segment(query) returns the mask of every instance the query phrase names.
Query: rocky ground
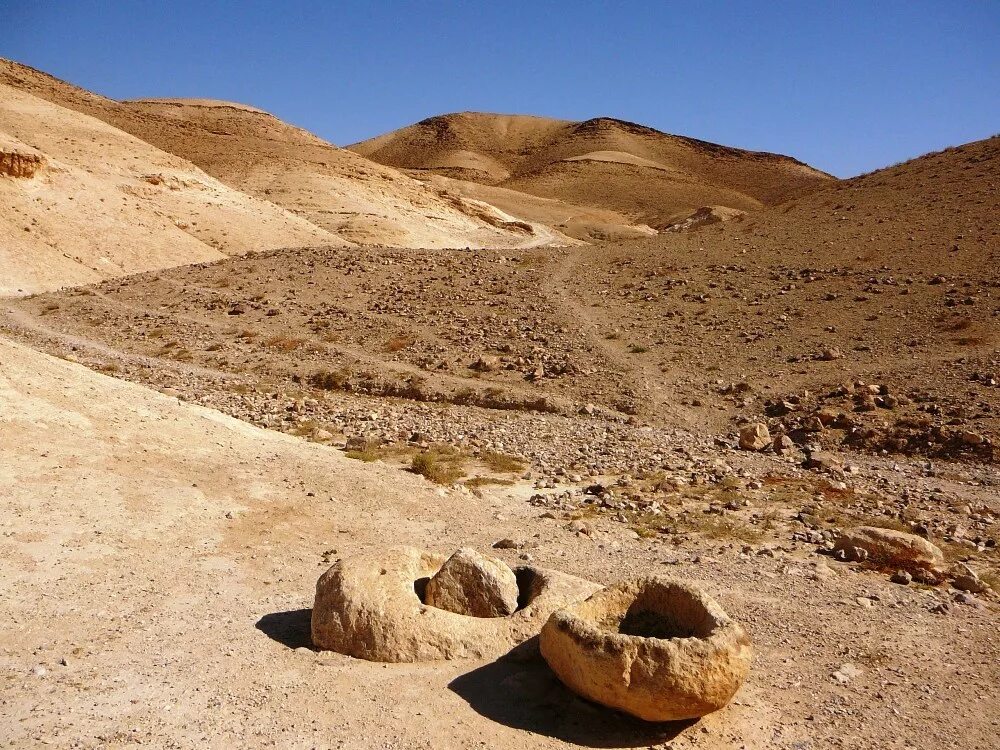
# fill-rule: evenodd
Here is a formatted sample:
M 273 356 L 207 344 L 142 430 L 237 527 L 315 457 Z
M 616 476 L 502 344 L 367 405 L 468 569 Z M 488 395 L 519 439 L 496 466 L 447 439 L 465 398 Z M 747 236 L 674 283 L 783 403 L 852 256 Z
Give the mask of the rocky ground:
M 527 482 L 478 488 L 441 487 L 394 466 L 349 460 L 335 449 L 246 424 L 6 342 L 0 348 L 4 503 L 2 538 L 5 630 L 0 638 L 5 683 L 0 689 L 5 741 L 11 746 L 98 747 L 455 747 L 586 747 L 993 748 L 998 731 L 995 690 L 1000 643 L 993 594 L 960 592 L 953 585 L 893 584 L 890 571 L 839 560 L 826 551 L 833 530 L 858 523 L 896 522 L 904 510 L 954 526 L 949 534 L 931 533 L 953 563 L 964 559 L 988 580 L 997 521 L 996 490 L 988 468 L 842 453 L 846 472 L 835 475 L 802 468 L 789 458 L 691 442 L 680 433 L 662 443 L 677 469 L 642 478 L 559 479 L 556 487 L 538 491 Z M 490 551 L 513 566 L 527 561 L 606 583 L 658 571 L 704 586 L 747 629 L 757 653 L 747 682 L 727 708 L 696 723 L 650 725 L 622 717 L 573 697 L 538 658 L 381 665 L 309 649 L 308 612 L 316 579 L 332 561 L 383 545 L 389 539 L 448 554 L 463 545 Z
M 143 574 L 158 582 L 138 597 L 112 582 L 105 591 L 147 611 L 154 591 L 196 585 L 223 592 L 219 570 L 239 577 L 247 595 L 212 602 L 213 615 L 239 629 L 226 644 L 195 643 L 195 628 L 136 614 L 183 659 L 152 659 L 125 679 L 132 686 L 176 684 L 159 703 L 214 715 L 187 725 L 136 697 L 127 711 L 85 708 L 114 687 L 102 677 L 139 636 L 100 636 L 100 653 L 83 638 L 45 638 L 37 617 L 54 615 L 37 593 L 8 606 L 23 628 L 7 652 L 18 743 L 54 736 L 65 746 L 126 746 L 134 742 L 226 743 L 252 712 L 261 726 L 258 745 L 304 746 L 470 747 L 499 730 L 508 746 L 833 747 L 991 747 L 998 730 L 991 685 L 997 680 L 1000 511 L 997 490 L 997 283 L 988 276 L 847 268 L 805 269 L 761 262 L 723 263 L 692 234 L 625 247 L 480 252 L 318 248 L 266 253 L 4 302 L 2 333 L 69 362 L 47 365 L 66 373 L 104 372 L 123 388 L 116 419 L 133 419 L 126 400 L 153 398 L 125 380 L 157 389 L 180 411 L 204 407 L 232 416 L 262 442 L 283 431 L 318 463 L 303 474 L 289 468 L 286 486 L 263 492 L 249 527 L 238 503 L 158 544 L 163 558 Z M 303 623 L 315 579 L 330 562 L 390 539 L 446 553 L 469 546 L 607 583 L 640 573 L 665 572 L 705 585 L 746 626 L 759 651 L 749 681 L 728 709 L 693 725 L 653 727 L 625 720 L 571 697 L 538 660 L 381 667 L 310 650 Z M 36 592 L 30 571 L 47 564 L 81 566 L 33 531 L 56 506 L 33 506 L 25 489 L 6 529 L 24 592 Z M 858 526 L 906 533 L 941 550 L 944 559 L 933 576 L 843 540 Z M 16 484 L 57 433 L 33 434 L 36 417 L 16 413 L 23 374 L 8 369 L 10 448 L 22 456 Z M 216 543 L 219 523 L 243 528 L 240 545 L 174 583 L 171 550 Z M 71 694 L 81 722 L 59 724 L 47 710 L 31 710 L 52 683 Z M 386 483 L 369 496 L 350 487 L 373 470 Z M 74 410 L 109 409 L 66 386 Z M 242 668 L 262 650 L 274 666 L 267 676 Z M 270 483 L 275 464 L 253 460 L 241 467 Z M 196 677 L 177 672 L 200 654 L 212 667 Z M 38 492 L 64 481 L 55 469 L 40 473 Z M 75 540 L 88 526 L 69 517 Z M 215 449 L 191 437 L 193 451 Z M 278 519 L 272 498 L 286 498 Z

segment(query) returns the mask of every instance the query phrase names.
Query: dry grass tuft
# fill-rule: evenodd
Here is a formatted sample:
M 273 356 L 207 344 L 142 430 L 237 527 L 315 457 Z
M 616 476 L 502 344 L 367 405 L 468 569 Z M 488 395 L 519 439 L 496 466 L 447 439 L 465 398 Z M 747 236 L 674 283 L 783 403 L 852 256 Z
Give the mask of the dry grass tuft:
M 391 353 L 399 352 L 411 346 L 416 342 L 416 338 L 410 335 L 397 335 L 387 341 L 384 347 L 384 351 Z
M 497 472 L 506 473 L 518 473 L 524 471 L 525 465 L 522 460 L 516 457 L 498 452 L 492 451 L 485 451 L 479 456 L 479 460 L 490 469 Z
M 420 475 L 435 483 L 443 485 L 451 485 L 457 482 L 464 474 L 463 468 L 466 460 L 465 456 L 450 447 L 437 447 L 416 455 L 411 459 L 410 471 Z
M 298 337 L 291 337 L 280 335 L 270 338 L 265 342 L 267 346 L 283 352 L 291 352 L 301 347 L 306 343 L 305 339 Z

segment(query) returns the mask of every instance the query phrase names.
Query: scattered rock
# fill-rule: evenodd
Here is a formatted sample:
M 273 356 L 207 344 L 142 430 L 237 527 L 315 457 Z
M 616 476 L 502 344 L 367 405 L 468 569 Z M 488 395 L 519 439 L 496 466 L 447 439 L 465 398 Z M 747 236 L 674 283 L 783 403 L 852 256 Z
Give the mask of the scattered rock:
M 891 577 L 891 582 L 903 585 L 909 585 L 913 579 L 912 575 L 904 570 L 897 570 Z
M 989 588 L 969 566 L 963 563 L 957 563 L 949 572 L 951 579 L 951 585 L 958 590 L 975 594 L 985 593 Z
M 808 454 L 805 463 L 806 468 L 835 473 L 843 472 L 843 465 L 839 458 L 833 454 L 826 451 L 818 450 L 811 450 Z
M 832 678 L 841 685 L 845 685 L 855 678 L 863 674 L 862 670 L 855 665 L 850 663 L 845 663 L 836 671 L 831 674 Z

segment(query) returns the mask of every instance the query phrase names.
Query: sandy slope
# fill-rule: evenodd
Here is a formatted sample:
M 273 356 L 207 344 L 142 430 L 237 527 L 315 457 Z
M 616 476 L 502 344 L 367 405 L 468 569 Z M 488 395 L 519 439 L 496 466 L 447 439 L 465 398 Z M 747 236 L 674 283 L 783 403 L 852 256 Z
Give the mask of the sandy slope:
M 644 224 L 637 224 L 628 217 L 615 211 L 574 204 L 554 198 L 545 198 L 503 187 L 454 178 L 431 172 L 413 172 L 416 176 L 434 186 L 470 199 L 482 201 L 522 219 L 551 227 L 561 234 L 583 241 L 600 241 L 643 238 L 655 235 L 657 231 Z
M 0 219 L 0 269 L 0 294 L 14 294 L 90 282 L 122 274 L 209 260 L 260 248 L 342 242 L 337 237 L 266 201 L 233 190 L 185 160 L 162 151 L 99 120 L 0 83 L 0 154 L 31 154 L 34 162 L 31 172 L 0 168 Z
M 374 160 L 400 168 L 430 170 L 446 176 L 510 188 L 537 196 L 560 199 L 569 203 L 613 210 L 658 228 L 667 225 L 677 217 L 704 205 L 722 205 L 747 211 L 828 182 L 830 177 L 789 157 L 741 150 L 668 134 L 608 117 L 576 122 L 536 117 L 465 112 L 435 117 L 349 147 Z
M 544 239 L 534 236 L 534 227 L 518 225 L 488 206 L 435 191 L 396 170 L 371 162 L 251 106 L 203 99 L 153 99 L 121 103 L 91 93 L 18 63 L 0 59 L 0 82 L 102 120 L 165 151 L 188 160 L 233 189 L 280 206 L 344 240 L 361 244 L 392 244 L 415 247 L 520 246 L 549 241 L 551 231 Z

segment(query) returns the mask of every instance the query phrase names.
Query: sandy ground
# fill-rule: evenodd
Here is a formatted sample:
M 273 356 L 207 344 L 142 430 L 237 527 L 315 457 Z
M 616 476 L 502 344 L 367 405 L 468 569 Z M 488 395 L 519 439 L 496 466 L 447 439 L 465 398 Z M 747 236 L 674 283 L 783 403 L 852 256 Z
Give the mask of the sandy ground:
M 4 341 L 0 343 L 0 469 L 4 599 L 1 637 L 0 736 L 10 747 L 557 747 L 565 744 L 602 747 L 994 747 L 998 729 L 996 690 L 1000 633 L 994 611 L 967 606 L 946 617 L 929 613 L 930 592 L 894 587 L 881 576 L 842 569 L 813 581 L 803 552 L 747 559 L 725 548 L 682 554 L 604 526 L 585 539 L 536 514 L 517 487 L 485 498 L 438 488 L 386 466 L 353 463 L 334 450 L 272 433 Z M 702 583 L 748 626 L 759 652 L 752 677 L 727 709 L 693 725 L 644 725 L 591 706 L 569 695 L 538 660 L 381 666 L 309 650 L 306 626 L 314 582 L 330 559 L 385 542 L 405 542 L 445 551 L 466 543 L 484 548 L 504 535 L 526 540 L 537 562 L 603 581 L 647 570 L 671 572 Z M 847 661 L 858 662 L 862 674 L 845 686 L 830 678 Z

